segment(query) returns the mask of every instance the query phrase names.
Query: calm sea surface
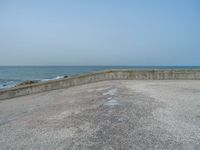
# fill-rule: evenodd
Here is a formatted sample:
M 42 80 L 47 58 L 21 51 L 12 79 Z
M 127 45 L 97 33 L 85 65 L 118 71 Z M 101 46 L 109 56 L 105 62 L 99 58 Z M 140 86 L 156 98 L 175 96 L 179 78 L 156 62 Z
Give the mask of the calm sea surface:
M 194 66 L 187 67 L 187 66 L 160 66 L 133 66 L 0 66 L 0 89 L 5 88 L 7 88 L 15 86 L 18 84 L 27 80 L 35 80 L 44 81 L 57 79 L 61 78 L 66 75 L 68 76 L 86 73 L 103 70 L 112 69 L 143 69 L 145 68 L 152 69 L 156 68 L 161 69 L 168 69 L 172 68 L 176 69 L 189 68 L 200 69 L 200 67 Z

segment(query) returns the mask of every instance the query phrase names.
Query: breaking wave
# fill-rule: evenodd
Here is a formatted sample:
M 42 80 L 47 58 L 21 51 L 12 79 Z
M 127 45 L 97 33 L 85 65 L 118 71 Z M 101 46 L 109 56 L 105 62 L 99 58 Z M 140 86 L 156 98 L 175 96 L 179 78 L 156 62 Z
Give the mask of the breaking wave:
M 47 81 L 56 80 L 63 79 L 65 77 L 63 76 L 57 76 L 57 77 L 50 79 L 43 79 L 41 80 L 42 82 Z
M 22 81 L 18 80 L 14 80 L 0 79 L 0 89 L 5 89 L 14 87 L 26 81 L 27 80 Z M 65 78 L 65 76 L 57 76 L 57 77 L 49 79 L 38 79 L 32 81 L 45 82 L 55 80 L 57 80 Z

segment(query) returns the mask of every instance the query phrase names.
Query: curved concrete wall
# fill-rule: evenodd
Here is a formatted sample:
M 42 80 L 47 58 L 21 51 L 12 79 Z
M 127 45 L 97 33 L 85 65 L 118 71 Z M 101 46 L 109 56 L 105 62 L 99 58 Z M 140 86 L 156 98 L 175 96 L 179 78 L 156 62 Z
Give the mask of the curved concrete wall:
M 54 90 L 59 89 L 66 88 L 74 86 L 79 85 L 95 82 L 107 80 L 200 80 L 200 69 L 180 70 L 181 69 L 176 70 L 172 69 L 173 70 L 117 70 L 103 71 L 87 74 L 76 76 L 71 77 L 63 79 L 34 84 L 21 86 L 9 89 L 4 90 L 0 90 L 0 100 L 7 99 L 30 94 L 38 93 L 46 91 Z

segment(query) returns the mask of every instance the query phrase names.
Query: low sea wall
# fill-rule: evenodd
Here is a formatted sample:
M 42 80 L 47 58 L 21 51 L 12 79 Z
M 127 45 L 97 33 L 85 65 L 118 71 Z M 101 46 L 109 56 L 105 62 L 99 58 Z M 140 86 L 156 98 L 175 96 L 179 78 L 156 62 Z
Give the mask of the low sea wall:
M 8 99 L 20 96 L 48 91 L 53 90 L 72 87 L 73 86 L 101 81 L 110 80 L 200 80 L 200 69 L 180 69 L 174 70 L 176 69 L 166 70 L 155 69 L 153 70 L 113 70 L 103 71 L 86 74 L 71 77 L 57 80 L 39 83 L 32 84 L 28 85 L 19 86 L 12 88 L 4 90 L 0 90 L 0 100 Z

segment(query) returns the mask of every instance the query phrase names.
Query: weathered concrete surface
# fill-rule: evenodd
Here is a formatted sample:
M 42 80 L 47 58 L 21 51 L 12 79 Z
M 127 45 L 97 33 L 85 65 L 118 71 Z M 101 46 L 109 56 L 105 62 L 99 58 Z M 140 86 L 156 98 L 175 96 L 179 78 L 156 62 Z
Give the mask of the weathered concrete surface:
M 142 70 L 125 70 L 121 69 L 119 70 L 115 70 L 101 71 L 87 74 L 69 77 L 69 78 L 52 81 L 27 85 L 17 87 L 5 90 L 0 90 L 0 100 L 2 100 L 16 97 L 21 96 L 37 93 L 65 88 L 68 88 L 74 86 L 91 83 L 100 81 L 111 80 L 200 80 L 200 69 L 158 69 L 148 70 L 150 69 Z
M 144 81 L 134 80 L 117 80 L 113 81 L 106 81 L 89 84 L 32 95 L 12 99 L 4 101 L 0 101 L 0 150 L 15 149 L 67 149 L 71 150 L 78 149 L 94 150 L 109 149 L 121 149 L 125 150 L 132 149 L 165 149 L 174 150 L 172 149 L 189 150 L 200 149 L 200 81 L 190 81 L 186 80 L 172 81 L 152 81 L 148 80 Z

